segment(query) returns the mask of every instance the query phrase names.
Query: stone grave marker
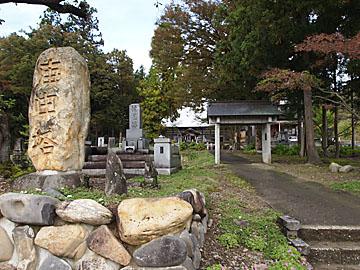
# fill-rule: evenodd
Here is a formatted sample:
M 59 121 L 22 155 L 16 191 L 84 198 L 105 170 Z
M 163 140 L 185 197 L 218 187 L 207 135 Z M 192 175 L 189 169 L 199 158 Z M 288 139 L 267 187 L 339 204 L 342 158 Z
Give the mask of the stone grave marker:
M 105 138 L 103 137 L 98 137 L 98 147 L 104 147 L 105 145 Z
M 129 107 L 129 129 L 126 130 L 126 138 L 124 142 L 123 143 L 123 150 L 127 152 L 134 152 L 137 150 L 148 150 L 148 142 L 144 135 L 144 132 L 142 128 L 142 124 L 141 109 L 140 104 L 135 103 L 137 104 L 130 104 Z
M 109 137 L 108 140 L 108 146 L 109 148 L 113 148 L 116 147 L 116 138 L 114 137 Z

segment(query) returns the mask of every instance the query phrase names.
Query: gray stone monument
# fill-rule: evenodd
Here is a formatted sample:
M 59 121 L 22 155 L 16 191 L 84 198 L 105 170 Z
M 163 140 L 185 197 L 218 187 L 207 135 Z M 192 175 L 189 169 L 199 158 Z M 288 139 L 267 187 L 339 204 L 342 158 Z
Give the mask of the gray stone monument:
M 131 152 L 140 151 L 147 152 L 148 150 L 148 141 L 145 137 L 144 132 L 142 128 L 142 124 L 141 109 L 140 104 L 135 103 L 137 104 L 131 104 L 129 107 L 129 129 L 126 130 L 126 138 L 123 143 L 123 150 L 126 152 Z

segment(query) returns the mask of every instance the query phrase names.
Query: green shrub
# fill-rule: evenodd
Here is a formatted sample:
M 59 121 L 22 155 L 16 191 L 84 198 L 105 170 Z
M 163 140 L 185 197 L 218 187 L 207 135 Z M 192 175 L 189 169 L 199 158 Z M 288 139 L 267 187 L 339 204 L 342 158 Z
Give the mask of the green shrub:
M 350 146 L 341 146 L 340 149 L 340 155 L 343 156 L 352 156 L 354 155 L 359 156 L 360 154 L 360 147 L 355 147 L 355 149 L 351 149 L 353 148 Z
M 299 145 L 287 146 L 289 145 L 279 144 L 272 150 L 274 154 L 280 155 L 291 156 L 298 155 L 300 151 L 300 147 Z
M 0 176 L 4 177 L 6 179 L 14 179 L 23 175 L 34 172 L 36 170 L 31 166 L 30 166 L 26 168 L 21 168 L 20 166 L 16 165 L 14 165 L 11 161 L 0 164 Z
M 249 144 L 245 146 L 243 150 L 244 153 L 247 154 L 256 154 L 255 144 Z
M 181 151 L 187 150 L 191 150 L 200 151 L 206 150 L 206 146 L 203 142 L 199 143 L 193 142 L 188 143 L 184 142 L 180 142 L 179 147 Z
M 286 237 L 282 234 L 280 229 L 277 225 L 276 221 L 279 215 L 278 213 L 271 210 L 260 211 L 251 213 L 246 213 L 242 208 L 240 203 L 236 197 L 232 198 L 231 197 L 226 200 L 221 202 L 219 206 L 222 211 L 221 217 L 219 221 L 219 227 L 222 233 L 218 238 L 220 244 L 228 248 L 235 248 L 239 246 L 243 246 L 251 250 L 262 252 L 265 256 L 266 259 L 270 259 L 269 269 L 275 270 L 296 269 L 305 269 L 301 261 L 301 254 L 293 248 L 289 246 Z M 240 220 L 244 222 L 242 226 L 237 225 L 233 220 Z
M 239 247 L 240 245 L 239 241 L 239 237 L 235 234 L 231 233 L 224 233 L 219 236 L 218 239 L 221 245 L 225 246 L 227 248 L 232 248 Z
M 205 269 L 207 270 L 222 270 L 223 268 L 221 264 L 215 264 L 211 266 L 209 266 Z

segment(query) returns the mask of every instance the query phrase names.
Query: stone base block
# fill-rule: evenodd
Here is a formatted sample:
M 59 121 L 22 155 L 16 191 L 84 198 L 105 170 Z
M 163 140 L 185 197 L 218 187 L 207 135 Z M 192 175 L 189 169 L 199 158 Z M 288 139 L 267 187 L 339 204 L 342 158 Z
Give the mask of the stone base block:
M 159 175 L 171 175 L 171 174 L 176 172 L 180 170 L 182 168 L 180 167 L 174 167 L 170 168 L 156 168 L 157 171 Z
M 84 178 L 82 174 L 78 172 L 72 171 L 74 172 L 55 172 L 53 171 L 49 172 L 46 171 L 42 172 L 37 172 L 22 176 L 14 180 L 12 187 L 15 190 L 25 190 L 38 188 L 39 189 L 44 189 L 49 188 L 58 189 L 64 187 L 68 187 L 75 188 L 84 185 Z

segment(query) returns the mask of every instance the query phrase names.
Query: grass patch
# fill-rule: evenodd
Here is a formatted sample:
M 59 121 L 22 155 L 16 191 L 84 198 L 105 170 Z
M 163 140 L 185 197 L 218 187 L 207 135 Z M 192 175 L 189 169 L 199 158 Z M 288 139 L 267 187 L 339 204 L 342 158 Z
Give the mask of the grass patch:
M 215 264 L 211 266 L 209 266 L 205 269 L 207 270 L 222 270 L 223 268 L 221 264 Z
M 206 151 L 186 151 L 182 152 L 183 160 L 183 169 L 176 173 L 168 176 L 166 175 L 159 175 L 159 182 L 161 186 L 161 189 L 153 189 L 133 188 L 129 189 L 129 197 L 146 197 L 165 196 L 174 195 L 189 188 L 195 188 L 202 192 L 206 195 L 217 190 L 219 182 L 218 181 L 218 176 L 213 164 L 213 157 Z M 132 181 L 143 181 L 143 177 L 138 177 Z
M 183 154 L 184 158 L 183 169 L 176 173 L 170 176 L 160 175 L 159 177 L 160 189 L 156 189 L 136 187 L 132 187 L 128 189 L 128 194 L 124 195 L 116 195 L 106 196 L 104 192 L 96 189 L 78 188 L 64 188 L 60 190 L 65 196 L 67 200 L 86 199 L 92 199 L 106 206 L 118 203 L 125 199 L 139 197 L 162 197 L 175 195 L 187 189 L 195 188 L 202 192 L 207 196 L 210 193 L 216 191 L 219 183 L 217 178 L 218 176 L 213 165 L 213 157 L 206 151 L 185 151 Z M 36 194 L 40 194 L 41 192 L 34 190 L 29 190 L 28 193 Z M 143 181 L 143 177 L 138 177 L 131 180 L 133 181 Z
M 280 230 L 276 223 L 279 213 L 269 209 L 248 213 L 244 211 L 240 201 L 235 197 L 230 197 L 219 205 L 222 214 L 219 225 L 222 232 L 218 239 L 221 244 L 229 249 L 243 246 L 251 250 L 262 252 L 266 258 L 273 261 L 269 267 L 269 269 L 275 270 L 279 269 L 306 269 L 301 262 L 301 254 L 293 248 L 289 246 L 287 240 Z
M 338 182 L 333 183 L 330 185 L 331 189 L 335 190 L 348 191 L 346 192 L 358 193 L 359 195 L 360 191 L 360 181 L 349 181 L 347 182 L 338 183 Z

